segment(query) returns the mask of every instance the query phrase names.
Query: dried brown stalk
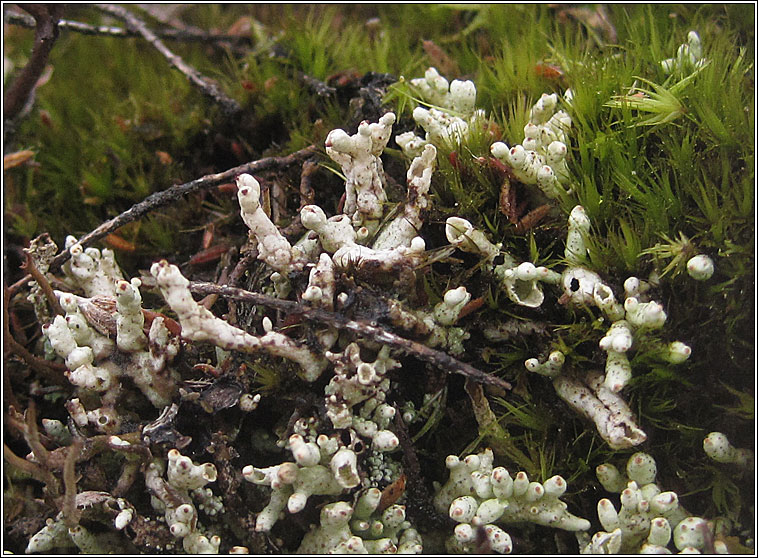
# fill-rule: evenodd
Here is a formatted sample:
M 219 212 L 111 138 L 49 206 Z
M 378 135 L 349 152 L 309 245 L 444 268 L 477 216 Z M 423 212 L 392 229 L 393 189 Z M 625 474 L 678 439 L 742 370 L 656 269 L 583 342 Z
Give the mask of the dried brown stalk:
M 120 5 L 106 4 L 96 4 L 97 8 L 125 22 L 130 29 L 138 33 L 166 58 L 170 64 L 185 75 L 190 82 L 215 102 L 219 104 L 227 115 L 238 114 L 242 109 L 238 102 L 227 95 L 211 80 L 202 74 L 165 46 L 159 37 L 138 17 Z
M 3 316 L 3 335 L 4 355 L 14 354 L 19 357 L 34 370 L 42 374 L 55 383 L 65 382 L 65 377 L 63 373 L 66 369 L 65 364 L 48 361 L 34 355 L 22 345 L 16 341 L 10 331 L 9 303 L 10 301 L 10 289 L 5 288 L 4 293 Z M 8 371 L 4 366 L 3 370 L 4 382 L 9 385 Z
M 180 185 L 175 185 L 165 190 L 154 193 L 117 216 L 105 222 L 78 240 L 84 248 L 119 228 L 140 218 L 151 211 L 164 206 L 169 205 L 190 194 L 230 181 L 240 174 L 244 173 L 253 174 L 275 169 L 285 168 L 314 154 L 317 149 L 312 145 L 284 157 L 268 157 L 238 166 L 219 173 L 210 174 Z M 50 266 L 51 270 L 56 269 L 71 257 L 69 250 L 64 250 L 53 259 Z
M 38 270 L 34 263 L 30 254 L 26 252 L 26 260 L 24 264 L 22 264 L 21 268 L 29 273 L 34 281 L 36 281 L 42 290 L 52 310 L 54 315 L 65 315 L 65 313 L 53 291 L 53 290 L 45 276 Z
M 57 485 L 57 479 L 48 471 L 39 465 L 31 462 L 17 455 L 4 443 L 4 458 L 7 463 L 28 474 L 36 480 L 43 483 L 49 487 Z
M 33 50 L 28 62 L 10 88 L 6 90 L 3 109 L 4 113 L 3 117 L 6 122 L 18 116 L 28 101 L 33 92 L 37 82 L 45 67 L 50 53 L 58 36 L 58 21 L 63 13 L 64 6 L 60 4 L 21 4 L 20 6 L 35 18 L 35 37 Z
M 184 28 L 182 29 L 162 29 L 154 31 L 156 35 L 165 40 L 173 40 L 187 42 L 228 43 L 250 43 L 249 37 L 235 35 L 207 33 L 196 28 Z M 86 35 L 95 35 L 120 38 L 129 38 L 141 36 L 137 31 L 121 27 L 105 25 L 94 25 L 74 20 L 62 19 L 58 23 L 58 29 L 76 32 Z M 4 22 L 11 24 L 29 28 L 35 28 L 35 20 L 31 17 L 18 13 L 7 12 L 4 16 Z
M 81 454 L 84 444 L 81 439 L 75 439 L 68 448 L 63 470 L 64 494 L 62 508 L 64 522 L 69 529 L 77 526 L 81 516 L 81 512 L 76 506 L 77 485 L 76 472 L 75 468 L 77 460 Z
M 467 378 L 464 386 L 471 402 L 475 417 L 477 421 L 480 433 L 496 455 L 514 462 L 532 476 L 536 474 L 538 470 L 533 461 L 513 444 L 509 434 L 500 424 L 490 405 L 482 386 L 471 381 Z

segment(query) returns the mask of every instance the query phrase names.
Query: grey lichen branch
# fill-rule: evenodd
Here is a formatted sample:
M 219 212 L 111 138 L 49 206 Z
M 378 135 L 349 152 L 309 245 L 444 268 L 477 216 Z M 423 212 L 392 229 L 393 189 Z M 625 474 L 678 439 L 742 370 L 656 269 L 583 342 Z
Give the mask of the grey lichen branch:
M 286 312 L 297 314 L 306 320 L 325 323 L 342 330 L 347 330 L 415 357 L 440 368 L 449 373 L 456 373 L 470 378 L 474 381 L 507 389 L 512 388 L 509 383 L 495 376 L 486 373 L 443 352 L 432 349 L 421 343 L 404 338 L 374 325 L 350 319 L 337 313 L 306 307 L 296 302 L 283 300 L 236 288 L 201 282 L 190 282 L 190 291 L 200 295 L 217 294 L 226 297 L 268 307 Z
M 96 4 L 97 8 L 125 22 L 129 28 L 137 32 L 167 59 L 171 65 L 184 74 L 192 84 L 200 89 L 203 93 L 221 106 L 227 115 L 238 114 L 242 109 L 238 102 L 227 95 L 213 82 L 184 61 L 181 57 L 172 52 L 161 40 L 141 19 L 121 6 L 109 4 Z

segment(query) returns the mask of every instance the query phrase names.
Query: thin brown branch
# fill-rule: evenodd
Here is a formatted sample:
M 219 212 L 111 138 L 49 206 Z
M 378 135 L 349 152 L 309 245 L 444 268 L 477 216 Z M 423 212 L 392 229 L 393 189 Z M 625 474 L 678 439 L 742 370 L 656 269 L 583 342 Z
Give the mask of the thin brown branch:
M 121 214 L 105 222 L 78 240 L 84 248 L 89 245 L 126 224 L 135 221 L 151 211 L 163 206 L 169 205 L 188 195 L 229 181 L 243 173 L 253 174 L 275 169 L 285 168 L 314 154 L 317 149 L 312 145 L 284 157 L 268 157 L 232 168 L 220 173 L 210 174 L 186 183 L 173 186 L 165 190 L 154 193 Z M 50 269 L 54 270 L 70 258 L 70 253 L 68 249 L 58 254 L 51 262 Z
M 187 28 L 183 29 L 160 29 L 153 32 L 162 39 L 186 42 L 231 43 L 250 43 L 250 38 L 243 36 L 207 33 L 194 28 Z M 57 23 L 60 30 L 72 31 L 85 35 L 121 38 L 127 38 L 142 37 L 137 31 L 117 26 L 99 25 L 94 25 L 73 20 L 62 19 Z M 35 28 L 35 19 L 20 13 L 6 12 L 4 16 L 4 21 L 9 24 L 30 28 Z
M 10 293 L 9 288 L 4 288 L 3 321 L 3 336 L 4 352 L 6 356 L 12 353 L 19 357 L 33 369 L 42 374 L 48 379 L 56 383 L 66 382 L 63 373 L 66 369 L 65 364 L 48 361 L 34 355 L 16 340 L 11 333 L 9 324 L 10 320 L 9 315 Z M 9 385 L 8 372 L 7 368 L 3 367 L 4 382 Z
M 407 495 L 406 502 L 409 517 L 417 524 L 425 528 L 441 528 L 446 524 L 445 518 L 434 509 L 427 485 L 425 482 L 418 456 L 399 407 L 395 403 L 394 431 L 398 438 L 403 453 L 402 458 L 403 469 L 407 478 L 405 494 Z
M 75 439 L 68 448 L 63 470 L 64 494 L 62 508 L 64 522 L 69 529 L 76 527 L 79 523 L 81 513 L 76 504 L 77 486 L 76 472 L 75 468 L 77 460 L 81 454 L 84 444 L 81 439 Z
M 75 458 L 75 463 L 80 463 L 88 461 L 102 452 L 111 449 L 115 449 L 109 443 L 112 436 L 107 434 L 100 434 L 84 439 L 82 448 Z M 69 454 L 69 446 L 61 447 L 49 452 L 49 466 L 52 471 L 62 471 L 65 466 L 66 460 Z M 133 444 L 139 443 L 140 437 L 140 433 L 136 431 L 131 433 L 120 434 L 119 438 Z
M 509 383 L 495 376 L 486 373 L 445 353 L 430 348 L 422 344 L 399 336 L 379 327 L 349 319 L 336 313 L 305 307 L 296 302 L 283 300 L 236 288 L 209 283 L 191 282 L 190 291 L 203 295 L 216 293 L 228 297 L 299 315 L 304 319 L 328 324 L 339 329 L 347 330 L 398 350 L 438 367 L 449 373 L 460 374 L 477 382 L 508 389 L 512 388 Z
M 14 82 L 6 91 L 3 103 L 4 117 L 5 122 L 15 119 L 29 101 L 38 80 L 47 63 L 49 55 L 58 36 L 58 21 L 63 12 L 64 5 L 44 4 L 21 4 L 20 6 L 35 18 L 35 37 L 33 49 L 28 62 Z
M 39 470 L 41 471 L 43 482 L 45 482 L 49 495 L 54 499 L 60 495 L 60 485 L 58 480 L 52 473 L 49 465 L 50 457 L 50 453 L 41 443 L 38 429 L 36 421 L 36 406 L 33 400 L 30 398 L 27 410 L 24 414 L 24 437 L 35 458 L 39 463 Z
M 122 6 L 107 4 L 96 4 L 97 8 L 125 22 L 129 28 L 138 33 L 166 58 L 170 64 L 186 76 L 189 81 L 215 102 L 219 104 L 227 115 L 238 114 L 242 109 L 238 102 L 227 95 L 213 82 L 184 61 L 181 57 L 172 52 L 153 31 L 149 29 L 145 22 Z
M 483 436 L 486 442 L 497 456 L 508 459 L 524 469 L 531 477 L 538 473 L 538 468 L 530 458 L 522 451 L 516 447 L 507 431 L 501 426 L 490 406 L 482 386 L 474 383 L 467 378 L 464 387 L 469 397 L 479 429 L 479 433 Z
M 124 464 L 115 488 L 111 492 L 112 495 L 117 498 L 124 497 L 137 479 L 141 465 L 141 463 L 134 461 L 126 461 Z
M 6 288 L 7 293 L 9 298 L 13 297 L 17 291 L 23 288 L 28 286 L 28 282 L 32 279 L 31 275 L 27 274 Z
M 36 405 L 33 399 L 29 399 L 28 407 L 24 415 L 24 420 L 26 428 L 25 436 L 27 443 L 34 453 L 35 458 L 41 463 L 43 467 L 47 467 L 50 453 L 42 444 L 39 437 L 39 432 L 36 420 Z
M 53 475 L 48 471 L 44 469 L 39 465 L 31 462 L 17 455 L 4 443 L 4 458 L 8 464 L 28 474 L 34 479 L 47 485 L 57 483 L 57 481 Z
M 52 310 L 54 315 L 65 315 L 65 313 L 53 291 L 53 290 L 45 276 L 38 270 L 34 263 L 30 254 L 26 252 L 26 261 L 21 267 L 22 270 L 28 271 L 34 281 L 36 281 L 42 290 Z

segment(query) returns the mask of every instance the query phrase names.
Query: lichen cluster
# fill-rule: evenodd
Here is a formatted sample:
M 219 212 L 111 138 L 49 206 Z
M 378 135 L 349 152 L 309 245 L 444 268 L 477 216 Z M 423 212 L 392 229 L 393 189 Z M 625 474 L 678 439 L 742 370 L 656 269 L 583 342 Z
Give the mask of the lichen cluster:
M 752 541 L 729 518 L 693 516 L 680 502 L 685 495 L 656 481 L 666 455 L 645 453 L 654 431 L 695 428 L 703 446 L 694 448 L 719 479 L 736 478 L 754 471 L 753 451 L 734 447 L 723 433 L 699 427 L 655 425 L 634 387 L 654 375 L 677 374 L 701 348 L 670 326 L 681 311 L 664 296 L 662 273 L 617 272 L 599 264 L 595 215 L 579 202 L 583 185 L 572 171 L 576 147 L 574 93 L 569 89 L 540 95 L 531 105 L 519 144 L 506 145 L 491 116 L 479 106 L 473 80 L 448 80 L 431 66 L 423 77 L 404 81 L 418 102 L 407 117 L 386 107 L 351 130 L 335 129 L 324 135 L 321 163 L 340 177 L 341 191 L 304 195 L 287 228 L 271 212 L 276 188 L 248 172 L 234 177 L 231 218 L 244 238 L 233 288 L 227 272 L 217 285 L 196 281 L 188 267 L 164 256 L 130 279 L 109 248 L 97 249 L 70 235 L 63 246 L 70 256 L 59 278 L 48 271 L 58 248 L 37 238 L 27 251 L 40 276 L 28 283 L 28 300 L 41 327 L 40 351 L 67 384 L 57 413 L 37 419 L 33 405 L 23 414 L 11 406 L 8 419 L 32 451 L 24 457 L 6 455 L 18 478 L 30 477 L 45 484 L 45 496 L 59 511 L 31 530 L 26 553 L 77 549 L 83 553 L 152 551 L 190 554 L 271 550 L 302 553 L 510 553 L 547 534 L 583 553 L 725 553 L 745 549 Z M 681 280 L 708 289 L 725 259 L 703 253 L 681 232 L 679 246 L 650 248 L 648 254 L 674 257 Z M 500 207 L 472 209 L 461 203 L 446 204 L 450 172 L 459 179 L 499 181 Z M 545 442 L 530 445 L 532 433 L 513 438 L 506 417 L 492 411 L 495 402 L 540 435 L 589 449 L 579 462 L 551 462 Z M 659 71 L 687 80 L 708 66 L 698 34 L 692 32 L 673 58 L 661 60 Z M 467 448 L 442 458 L 429 450 L 441 438 L 416 446 L 445 416 L 448 425 L 479 436 Z M 562 425 L 548 431 L 511 397 L 529 400 L 538 392 Z M 112 492 L 83 489 L 86 461 L 95 459 Z M 549 245 L 532 229 L 545 216 L 551 221 Z M 488 217 L 498 211 L 516 227 L 504 227 Z M 588 481 L 588 463 L 605 461 Z

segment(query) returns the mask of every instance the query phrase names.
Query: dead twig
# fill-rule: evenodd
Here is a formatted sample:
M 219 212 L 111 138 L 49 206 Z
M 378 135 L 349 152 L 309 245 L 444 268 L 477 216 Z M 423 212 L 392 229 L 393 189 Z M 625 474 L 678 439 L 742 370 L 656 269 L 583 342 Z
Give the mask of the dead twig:
M 538 472 L 538 468 L 528 456 L 514 445 L 508 433 L 500 424 L 494 412 L 492 411 L 482 386 L 471 381 L 468 377 L 465 382 L 464 388 L 469 397 L 479 429 L 479 433 L 483 436 L 486 442 L 497 456 L 506 458 L 526 470 L 529 475 L 533 476 Z
M 54 315 L 65 315 L 65 313 L 53 291 L 53 290 L 45 276 L 39 271 L 35 265 L 31 256 L 27 251 L 26 256 L 26 261 L 21 267 L 22 270 L 28 271 L 32 278 L 39 285 L 52 309 Z
M 23 458 L 17 455 L 4 443 L 4 458 L 7 463 L 28 474 L 34 479 L 47 485 L 48 487 L 56 485 L 57 479 L 48 471 L 42 467 Z
M 328 324 L 339 329 L 347 330 L 393 348 L 436 366 L 450 373 L 460 374 L 474 381 L 507 389 L 512 388 L 509 383 L 497 377 L 486 373 L 447 354 L 428 347 L 420 343 L 396 335 L 379 327 L 349 319 L 336 313 L 305 307 L 296 302 L 283 300 L 240 289 L 208 283 L 190 282 L 190 291 L 203 295 L 216 293 L 222 296 L 236 299 L 299 315 L 304 319 Z
M 138 33 L 166 58 L 170 64 L 185 75 L 189 81 L 215 102 L 219 104 L 227 115 L 238 114 L 242 109 L 238 102 L 227 95 L 213 82 L 184 61 L 181 57 L 172 52 L 161 40 L 141 19 L 121 6 L 110 4 L 96 4 L 97 8 L 124 21 L 130 29 Z
M 75 527 L 79 524 L 81 513 L 76 504 L 77 486 L 76 472 L 75 469 L 77 459 L 80 455 L 83 448 L 83 441 L 76 438 L 68 448 L 63 470 L 64 494 L 62 508 L 64 522 L 69 529 Z
M 81 238 L 79 242 L 83 247 L 87 246 L 128 223 L 135 221 L 155 209 L 175 202 L 183 197 L 191 194 L 231 180 L 240 174 L 245 173 L 254 174 L 276 168 L 284 168 L 314 154 L 316 146 L 311 146 L 283 157 L 269 157 L 235 167 L 219 173 L 210 174 L 186 183 L 173 186 L 165 190 L 154 193 L 117 216 L 103 223 L 95 229 Z M 63 251 L 54 258 L 49 266 L 51 270 L 57 269 L 71 257 L 68 249 Z M 27 281 L 32 277 L 28 276 L 23 279 Z
M 300 220 L 300 210 L 307 205 L 315 203 L 315 191 L 312 184 L 313 180 L 313 176 L 320 168 L 318 163 L 314 158 L 304 162 L 302 166 L 300 183 L 299 187 L 300 199 L 300 205 L 290 224 L 281 231 L 284 236 L 293 236 L 300 235 L 306 230 Z
M 50 53 L 58 36 L 58 22 L 65 6 L 53 4 L 22 4 L 21 7 L 33 16 L 35 21 L 35 38 L 32 53 L 28 62 L 10 88 L 6 92 L 4 99 L 4 118 L 6 122 L 11 121 L 21 113 L 22 109 L 26 106 L 45 67 Z
M 394 431 L 398 438 L 403 453 L 402 460 L 403 466 L 407 479 L 405 491 L 408 497 L 406 501 L 409 515 L 416 522 L 427 528 L 442 528 L 445 524 L 445 518 L 434 509 L 429 491 L 425 482 L 418 456 L 399 407 L 395 403 Z
M 330 86 L 323 82 L 300 71 L 296 71 L 297 78 L 319 97 L 332 97 L 336 95 L 336 88 Z
M 4 352 L 6 356 L 12 353 L 19 357 L 33 369 L 42 374 L 55 383 L 65 382 L 65 377 L 63 373 L 66 369 L 65 365 L 45 360 L 34 355 L 16 340 L 11 333 L 10 328 L 9 306 L 10 302 L 10 290 L 4 287 L 3 322 L 3 336 Z M 10 387 L 9 373 L 7 368 L 3 367 L 4 384 Z
M 162 39 L 186 42 L 229 43 L 250 43 L 250 38 L 243 36 L 215 34 L 203 32 L 195 28 L 186 28 L 184 29 L 167 29 L 155 30 L 154 33 Z M 75 32 L 85 35 L 113 37 L 118 38 L 127 38 L 142 37 L 137 31 L 117 26 L 101 25 L 94 25 L 69 19 L 60 19 L 58 23 L 58 29 Z M 4 22 L 10 24 L 28 28 L 35 28 L 35 18 L 18 13 L 6 12 L 4 16 Z

